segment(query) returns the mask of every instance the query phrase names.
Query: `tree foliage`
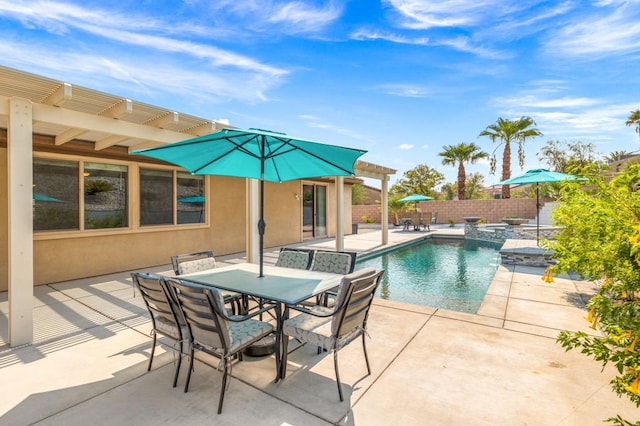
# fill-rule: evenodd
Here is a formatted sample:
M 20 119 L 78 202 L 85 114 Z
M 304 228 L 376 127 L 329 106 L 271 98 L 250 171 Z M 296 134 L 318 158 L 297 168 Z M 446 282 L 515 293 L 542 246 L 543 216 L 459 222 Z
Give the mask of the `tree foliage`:
M 438 171 L 424 164 L 420 164 L 414 168 L 405 172 L 402 178 L 392 185 L 389 191 L 391 195 L 402 195 L 419 194 L 433 197 L 435 194 L 435 188 L 445 180 L 444 175 Z
M 484 191 L 484 176 L 480 173 L 471 173 L 466 175 L 466 194 L 465 199 L 488 199 L 492 197 Z M 445 183 L 441 188 L 441 199 L 453 200 L 457 193 L 458 183 Z
M 530 117 L 524 116 L 516 120 L 509 120 L 500 117 L 495 123 L 488 126 L 478 136 L 488 136 L 493 142 L 499 142 L 491 157 L 491 174 L 495 173 L 497 163 L 495 155 L 496 150 L 504 144 L 502 167 L 502 172 L 501 181 L 508 180 L 511 176 L 511 143 L 518 143 L 518 160 L 520 168 L 523 169 L 525 159 L 524 144 L 529 138 L 543 135 L 536 127 L 536 122 Z M 502 187 L 502 198 L 510 198 L 510 187 L 506 185 Z
M 367 197 L 367 193 L 366 189 L 363 185 L 359 184 L 355 184 L 351 186 L 352 200 L 352 204 L 355 205 L 360 205 L 365 203 Z
M 602 335 L 563 330 L 557 340 L 568 350 L 578 348 L 585 354 L 605 365 L 612 362 L 618 373 L 610 382 L 615 392 L 640 406 L 640 190 L 640 165 L 632 165 L 619 176 L 607 183 L 602 178 L 592 178 L 587 188 L 580 188 L 580 182 L 564 182 L 561 197 L 562 202 L 554 211 L 554 221 L 562 227 L 555 240 L 545 245 L 554 250 L 558 263 L 553 269 L 557 272 L 572 271 L 598 283 L 598 293 L 588 302 L 589 314 L 584 318 L 591 322 L 592 329 L 602 331 Z M 618 416 L 608 419 L 616 424 L 630 424 Z
M 465 143 L 463 142 L 456 145 L 451 145 L 443 146 L 443 151 L 438 154 L 439 156 L 443 157 L 442 162 L 443 165 L 450 165 L 458 167 L 457 181 L 458 199 L 463 201 L 466 197 L 466 173 L 464 165 L 466 163 L 474 164 L 479 160 L 488 156 L 489 155 L 474 143 Z
M 630 156 L 630 153 L 624 150 L 621 150 L 617 151 L 613 151 L 609 154 L 604 157 L 605 162 L 608 164 L 612 164 L 616 162 L 620 161 Z
M 628 126 L 635 126 L 635 132 L 638 133 L 638 134 L 640 138 L 640 109 L 636 109 L 636 110 L 630 112 L 630 114 L 628 118 L 624 123 Z
M 546 163 L 552 171 L 571 174 L 582 175 L 586 169 L 596 165 L 602 168 L 605 166 L 597 158 L 601 155 L 596 152 L 594 143 L 578 141 L 567 141 L 549 140 L 541 149 L 538 155 L 538 159 Z

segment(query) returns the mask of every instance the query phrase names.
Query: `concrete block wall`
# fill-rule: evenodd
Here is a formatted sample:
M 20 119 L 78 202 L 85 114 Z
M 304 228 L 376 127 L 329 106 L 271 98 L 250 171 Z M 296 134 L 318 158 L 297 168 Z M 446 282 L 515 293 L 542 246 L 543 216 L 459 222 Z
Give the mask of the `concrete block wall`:
M 418 203 L 418 208 L 425 213 L 432 212 L 438 215 L 437 223 L 448 223 L 450 219 L 457 223 L 464 223 L 464 217 L 473 216 L 479 216 L 485 218 L 488 222 L 497 223 L 504 217 L 518 217 L 530 219 L 536 219 L 536 200 L 532 198 L 512 198 L 510 199 L 468 200 L 435 200 Z M 362 216 L 376 219 L 376 223 L 380 223 L 380 208 L 378 204 L 373 205 L 352 205 L 352 223 L 363 223 Z M 394 215 L 389 213 L 389 223 L 395 223 Z

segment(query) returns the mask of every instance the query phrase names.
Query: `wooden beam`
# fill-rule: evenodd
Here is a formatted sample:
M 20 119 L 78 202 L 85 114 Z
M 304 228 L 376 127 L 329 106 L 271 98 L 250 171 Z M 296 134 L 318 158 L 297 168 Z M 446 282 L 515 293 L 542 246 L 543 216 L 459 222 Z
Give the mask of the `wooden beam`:
M 93 131 L 113 135 L 118 135 L 130 138 L 151 141 L 157 144 L 170 143 L 180 141 L 186 139 L 185 133 L 169 130 L 161 129 L 142 124 L 134 123 L 91 114 L 85 113 L 34 103 L 33 108 L 34 120 L 44 123 L 50 123 L 59 126 L 63 126 L 73 128 L 82 128 L 88 131 Z
M 46 98 L 42 102 L 43 104 L 55 106 L 62 106 L 64 103 L 72 98 L 72 85 L 68 83 L 63 83 L 53 92 Z
M 55 145 L 61 145 L 79 137 L 80 136 L 85 133 L 87 133 L 87 129 L 77 128 L 70 128 L 55 136 Z
M 116 135 L 112 135 L 107 137 L 106 137 L 95 142 L 94 149 L 97 151 L 113 146 L 125 140 L 130 139 L 127 137 Z
M 103 111 L 99 114 L 106 117 L 117 118 L 121 117 L 127 114 L 131 114 L 133 111 L 133 102 L 129 99 L 122 99 L 120 102 L 116 103 Z
M 213 121 L 208 122 L 204 123 L 185 130 L 187 132 L 194 135 L 199 136 L 203 136 L 208 134 L 213 133 L 223 128 Z
M 175 124 L 179 124 L 179 113 L 174 111 L 146 122 L 143 124 L 150 126 L 162 128 L 165 128 Z

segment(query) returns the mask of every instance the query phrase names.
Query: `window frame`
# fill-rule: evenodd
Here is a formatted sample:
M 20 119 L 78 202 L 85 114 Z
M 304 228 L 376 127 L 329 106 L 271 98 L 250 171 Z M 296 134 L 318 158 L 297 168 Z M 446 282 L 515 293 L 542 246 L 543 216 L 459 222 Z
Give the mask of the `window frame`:
M 38 158 L 51 160 L 74 161 L 78 162 L 78 191 L 79 229 L 33 230 L 34 240 L 41 240 L 54 239 L 62 237 L 88 237 L 100 235 L 114 235 L 136 233 L 171 231 L 204 228 L 210 228 L 210 207 L 211 203 L 209 198 L 210 176 L 203 176 L 204 192 L 206 200 L 204 210 L 204 222 L 177 224 L 177 180 L 178 172 L 185 172 L 182 168 L 175 166 L 166 166 L 143 162 L 119 160 L 110 158 L 51 153 L 35 151 L 32 156 L 34 160 Z M 115 228 L 85 229 L 84 216 L 85 203 L 84 198 L 84 163 L 100 163 L 126 166 L 128 175 L 127 190 L 127 220 L 128 226 Z M 140 196 L 140 168 L 172 171 L 173 193 L 173 224 L 149 225 L 141 225 Z

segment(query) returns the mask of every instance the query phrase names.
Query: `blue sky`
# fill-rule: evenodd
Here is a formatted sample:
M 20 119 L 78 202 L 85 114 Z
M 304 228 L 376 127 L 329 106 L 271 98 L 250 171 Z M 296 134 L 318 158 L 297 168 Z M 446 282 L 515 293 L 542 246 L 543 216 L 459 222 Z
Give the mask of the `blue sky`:
M 526 170 L 540 166 L 536 153 L 549 140 L 592 142 L 603 155 L 619 150 L 636 151 L 640 148 L 638 135 L 624 123 L 631 110 L 640 109 L 640 0 L 620 1 L 451 0 L 447 1 L 405 0 L 304 1 L 238 0 L 130 1 L 39 1 L 0 0 L 0 64 L 29 72 L 210 119 L 228 119 L 233 126 L 269 129 L 312 140 L 369 150 L 362 159 L 399 170 L 392 182 L 420 163 L 441 170 L 449 181 L 455 181 L 456 168 L 441 165 L 442 146 L 473 141 L 490 154 L 497 145 L 477 135 L 500 117 L 512 119 L 530 115 L 545 136 L 526 142 Z M 466 167 L 468 171 L 483 173 L 487 185 L 498 182 L 500 176 L 490 176 L 488 161 Z M 515 154 L 511 176 L 521 174 Z

